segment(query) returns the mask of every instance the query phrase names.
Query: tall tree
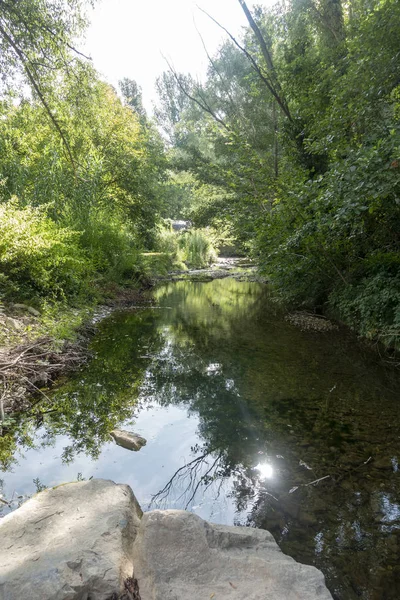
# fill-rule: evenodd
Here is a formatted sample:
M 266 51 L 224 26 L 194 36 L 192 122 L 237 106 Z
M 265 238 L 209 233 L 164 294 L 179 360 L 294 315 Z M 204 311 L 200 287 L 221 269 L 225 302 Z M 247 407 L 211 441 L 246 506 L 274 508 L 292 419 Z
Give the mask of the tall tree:
M 143 105 L 142 90 L 140 86 L 133 80 L 128 78 L 124 78 L 119 81 L 119 87 L 125 102 L 129 106 L 136 112 L 138 116 L 142 118 L 146 118 L 146 111 Z
M 51 91 L 60 71 L 69 72 L 73 66 L 74 56 L 82 55 L 75 46 L 76 39 L 87 25 L 84 10 L 87 5 L 93 5 L 95 0 L 0 0 L 0 72 L 2 73 L 3 89 L 15 84 L 16 77 L 27 83 L 43 105 L 53 125 L 61 137 L 71 163 L 75 166 L 71 145 L 51 105 Z

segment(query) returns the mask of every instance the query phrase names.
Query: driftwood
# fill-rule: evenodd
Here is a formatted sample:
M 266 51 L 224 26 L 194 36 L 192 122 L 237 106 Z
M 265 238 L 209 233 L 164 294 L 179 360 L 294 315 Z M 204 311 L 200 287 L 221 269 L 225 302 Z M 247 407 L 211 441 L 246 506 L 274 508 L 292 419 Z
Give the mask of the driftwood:
M 291 494 L 297 490 L 302 487 L 316 486 L 322 481 L 330 479 L 336 484 L 346 477 L 348 475 L 359 469 L 365 465 L 367 465 L 372 459 L 372 455 L 366 460 L 364 461 L 357 466 L 356 467 L 352 467 L 343 472 L 339 475 L 335 477 L 334 475 L 329 474 L 307 483 L 298 485 L 293 487 L 289 490 L 288 494 Z
M 136 578 L 132 577 L 125 580 L 124 585 L 124 591 L 120 594 L 115 593 L 107 600 L 141 600 L 138 582 Z
M 32 402 L 26 400 L 29 395 L 36 394 L 43 398 L 48 396 L 39 388 L 48 383 L 61 373 L 79 365 L 84 360 L 84 354 L 77 344 L 64 347 L 62 351 L 55 351 L 54 342 L 50 337 L 43 337 L 33 341 L 28 341 L 13 347 L 0 350 L 0 428 L 4 427 L 7 412 L 17 411 L 32 406 Z

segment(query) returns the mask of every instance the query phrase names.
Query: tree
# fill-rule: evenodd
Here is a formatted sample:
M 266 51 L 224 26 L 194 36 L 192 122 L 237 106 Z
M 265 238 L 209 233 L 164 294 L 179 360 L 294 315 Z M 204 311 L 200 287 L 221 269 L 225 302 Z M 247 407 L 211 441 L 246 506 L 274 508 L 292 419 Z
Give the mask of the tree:
M 170 144 L 174 144 L 178 138 L 178 126 L 184 110 L 190 106 L 190 100 L 183 90 L 172 72 L 164 72 L 156 81 L 156 89 L 161 102 L 155 106 L 154 115 L 159 126 L 162 130 Z M 183 85 L 191 86 L 193 82 L 192 77 L 188 76 L 184 78 Z
M 48 213 L 59 227 L 67 227 L 79 232 L 79 241 L 88 253 L 97 271 L 105 277 L 123 278 L 124 274 L 134 276 L 140 273 L 138 250 L 150 242 L 161 208 L 161 183 L 164 178 L 164 147 L 160 137 L 151 125 L 143 125 L 136 113 L 122 103 L 111 86 L 101 81 L 89 63 L 83 61 L 75 64 L 73 76 L 58 77 L 57 96 L 53 96 L 53 106 L 67 136 L 70 141 L 75 163 L 75 170 L 65 155 L 61 138 L 51 124 L 41 103 L 33 98 L 18 105 L 4 106 L 0 121 L 0 174 L 3 184 L 2 202 L 17 195 L 22 205 L 47 206 Z
M 3 91 L 14 85 L 16 79 L 27 83 L 43 105 L 53 125 L 60 135 L 71 163 L 74 164 L 71 146 L 55 113 L 52 109 L 51 92 L 59 71 L 69 72 L 73 68 L 74 57 L 81 55 L 74 45 L 76 37 L 81 34 L 86 24 L 84 13 L 85 6 L 94 4 L 94 0 L 18 0 L 0 0 L 0 70 L 3 82 Z
M 398 346 L 400 339 L 400 316 L 397 311 L 400 255 L 400 195 L 398 170 L 400 152 L 399 99 L 400 70 L 396 58 L 399 53 L 400 8 L 396 0 L 355 0 L 349 4 L 335 0 L 293 0 L 269 11 L 259 9 L 250 12 L 244 0 L 239 0 L 250 26 L 240 40 L 228 33 L 230 40 L 211 58 L 207 81 L 200 85 L 172 71 L 169 76 L 175 79 L 174 93 L 185 94 L 188 104 L 180 114 L 173 154 L 176 166 L 195 175 L 199 186 L 213 186 L 226 194 L 218 194 L 218 213 L 234 222 L 236 234 L 245 235 L 262 267 L 272 280 L 283 300 L 320 309 L 329 304 L 341 317 L 365 335 Z M 207 201 L 197 214 L 214 218 Z M 165 112 L 173 104 L 161 97 Z
M 146 118 L 146 112 L 143 105 L 142 92 L 141 88 L 135 81 L 128 78 L 123 78 L 119 83 L 119 87 L 125 102 L 129 106 L 138 114 L 138 116 L 144 119 Z

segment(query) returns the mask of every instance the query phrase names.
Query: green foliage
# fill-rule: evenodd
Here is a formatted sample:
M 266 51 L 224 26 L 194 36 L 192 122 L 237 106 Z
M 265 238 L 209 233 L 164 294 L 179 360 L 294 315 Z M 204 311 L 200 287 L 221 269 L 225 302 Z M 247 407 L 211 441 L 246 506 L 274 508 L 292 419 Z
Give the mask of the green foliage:
M 206 229 L 190 229 L 190 230 L 183 232 L 179 235 L 179 245 L 183 254 L 183 259 L 186 264 L 191 267 L 198 268 L 209 266 L 217 258 L 217 254 L 213 244 L 211 232 Z
M 155 249 L 160 252 L 165 253 L 172 255 L 177 255 L 179 251 L 178 234 L 172 230 L 171 223 L 169 220 L 165 220 L 162 224 L 159 225 L 157 232 Z
M 25 296 L 55 299 L 74 297 L 86 290 L 90 295 L 106 281 L 134 284 L 142 277 L 144 268 L 141 259 L 142 247 L 151 245 L 161 203 L 160 191 L 165 165 L 163 143 L 151 124 L 143 121 L 129 106 L 124 106 L 112 88 L 101 81 L 90 65 L 75 60 L 73 72 L 59 74 L 57 90 L 50 97 L 51 105 L 63 127 L 74 160 L 72 164 L 58 131 L 53 127 L 46 110 L 33 99 L 16 104 L 5 102 L 0 106 L 0 173 L 6 218 L 2 225 L 4 232 L 1 242 L 3 258 L 0 267 L 0 286 L 10 296 Z M 11 213 L 12 205 L 7 203 L 16 195 L 19 200 L 19 207 L 15 215 Z
M 0 268 L 2 275 L 0 282 L 0 290 L 4 297 L 11 294 L 30 298 L 34 296 L 62 299 L 67 295 L 78 295 L 83 289 L 93 273 L 93 266 L 79 245 L 79 234 L 66 228 L 60 228 L 47 216 L 44 208 L 22 207 L 14 200 L 0 205 Z
M 123 78 L 119 83 L 119 87 L 124 99 L 126 105 L 130 107 L 140 117 L 144 120 L 146 119 L 146 112 L 143 105 L 142 92 L 140 87 L 135 81 L 128 78 Z
M 217 243 L 217 237 L 214 231 L 210 229 L 190 229 L 186 231 L 176 232 L 172 231 L 166 220 L 164 225 L 159 228 L 156 241 L 156 247 L 158 251 L 162 256 L 167 257 L 168 270 L 185 267 L 200 268 L 208 266 L 216 259 L 217 255 L 216 249 Z
M 32 79 L 40 88 L 49 78 L 51 73 L 54 78 L 54 71 L 62 69 L 71 64 L 71 54 L 75 40 L 82 32 L 86 25 L 85 8 L 95 3 L 91 0 L 20 0 L 16 2 L 9 0 L 2 0 L 0 8 L 1 23 L 0 28 L 1 56 L 0 63 L 3 84 L 15 85 L 15 74 L 24 76 L 28 84 L 32 86 Z
M 142 269 L 140 257 L 140 248 L 133 232 L 132 224 L 124 221 L 116 214 L 109 216 L 104 209 L 92 212 L 81 236 L 81 244 L 87 251 L 97 271 L 102 278 L 119 283 L 130 280 L 136 281 L 140 278 Z
M 332 307 L 348 325 L 359 331 L 362 335 L 372 340 L 378 340 L 387 346 L 400 350 L 400 263 L 398 255 L 396 261 L 396 272 L 392 274 L 383 268 L 372 274 L 363 278 L 355 283 L 335 289 L 329 298 Z
M 168 178 L 164 183 L 161 191 L 163 200 L 162 216 L 167 219 L 175 219 L 177 220 L 190 218 L 191 209 L 193 202 L 193 196 L 195 187 L 197 183 L 196 180 L 191 173 L 183 172 L 170 172 Z
M 232 42 L 224 44 L 210 63 L 207 81 L 201 84 L 177 74 L 180 84 L 178 91 L 166 77 L 160 95 L 163 114 L 169 111 L 171 126 L 174 121 L 172 108 L 179 104 L 179 120 L 174 127 L 174 148 L 171 153 L 174 166 L 192 174 L 195 180 L 189 214 L 196 227 L 226 223 L 241 245 L 253 254 L 272 283 L 279 298 L 292 305 L 324 308 L 335 307 L 336 314 L 365 336 L 398 346 L 400 328 L 396 310 L 400 252 L 400 75 L 398 56 L 400 52 L 400 4 L 394 0 L 359 0 L 349 3 L 337 0 L 283 2 L 270 10 L 259 8 L 253 11 L 254 21 L 239 42 L 245 53 Z M 179 102 L 183 90 L 196 101 L 190 104 Z M 264 48 L 254 34 L 255 26 L 264 40 Z

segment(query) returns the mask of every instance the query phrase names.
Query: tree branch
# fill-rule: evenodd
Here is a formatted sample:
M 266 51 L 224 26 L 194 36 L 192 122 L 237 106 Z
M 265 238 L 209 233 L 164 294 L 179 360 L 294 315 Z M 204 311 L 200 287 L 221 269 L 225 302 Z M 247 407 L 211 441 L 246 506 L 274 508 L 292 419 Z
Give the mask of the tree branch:
M 221 82 L 228 97 L 234 113 L 236 113 L 236 109 L 234 101 L 232 97 L 228 86 L 227 86 L 225 81 L 215 63 L 215 62 L 210 55 L 207 48 L 203 38 L 194 20 L 194 25 L 198 34 L 208 59 L 211 65 Z
M 3 37 L 13 49 L 19 58 L 27 76 L 52 122 L 54 126 L 61 138 L 74 171 L 75 176 L 76 178 L 76 167 L 70 146 L 62 129 L 45 98 L 36 80 L 27 63 L 28 61 L 24 53 L 10 35 L 5 30 L 0 23 L 0 33 Z
M 203 110 L 212 116 L 214 120 L 224 127 L 228 131 L 230 131 L 229 127 L 225 123 L 212 109 L 204 98 L 202 96 L 202 99 L 205 104 L 203 104 L 195 97 L 190 94 L 182 83 L 181 79 L 167 59 L 164 56 L 164 60 L 166 61 L 170 71 L 173 75 L 178 84 L 178 85 L 181 90 L 188 98 L 199 106 Z
M 264 74 L 252 55 L 248 51 L 245 47 L 241 45 L 231 33 L 221 24 L 201 7 L 197 6 L 199 10 L 207 16 L 228 35 L 234 44 L 243 52 L 250 62 L 254 70 L 255 70 L 259 77 L 266 86 L 277 102 L 282 111 L 289 121 L 293 121 L 288 107 L 284 99 L 283 99 L 275 88 L 274 85 Z
M 275 69 L 272 60 L 271 56 L 264 38 L 259 28 L 255 22 L 244 0 L 238 0 L 244 12 L 250 26 L 255 34 L 261 48 L 262 53 L 269 70 L 275 75 Z

